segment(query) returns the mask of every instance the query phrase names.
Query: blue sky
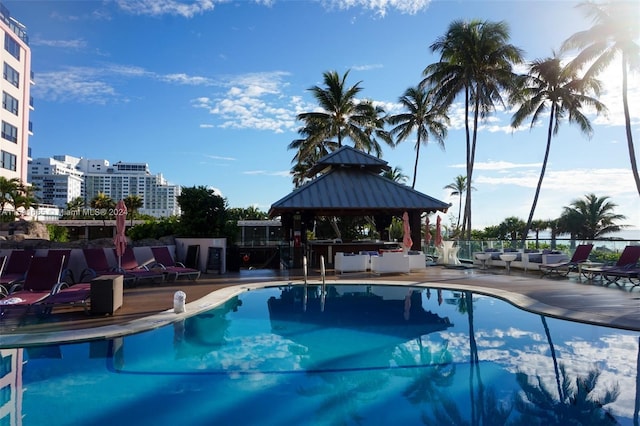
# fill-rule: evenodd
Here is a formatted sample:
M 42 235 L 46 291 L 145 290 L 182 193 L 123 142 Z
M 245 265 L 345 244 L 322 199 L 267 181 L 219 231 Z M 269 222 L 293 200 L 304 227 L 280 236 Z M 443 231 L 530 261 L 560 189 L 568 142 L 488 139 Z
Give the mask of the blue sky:
M 233 208 L 255 206 L 264 211 L 293 189 L 289 173 L 294 152 L 286 148 L 298 136 L 296 114 L 317 108 L 308 88 L 322 84 L 322 72 L 334 70 L 342 74 L 350 69 L 348 85 L 360 82 L 362 98 L 374 100 L 392 113 L 399 112 L 398 97 L 421 80 L 423 68 L 439 59 L 428 49 L 454 19 L 504 21 L 510 26 L 511 42 L 524 50 L 527 61 L 550 56 L 570 34 L 589 28 L 592 23 L 569 1 L 299 0 L 223 1 L 125 0 L 43 1 L 3 1 L 14 17 L 28 27 L 35 76 L 32 149 L 33 158 L 65 154 L 85 158 L 148 163 L 153 174 L 161 173 L 170 183 L 186 186 L 203 185 L 217 188 Z M 608 118 L 591 116 L 596 130 L 590 140 L 575 127 L 565 122 L 554 139 L 535 217 L 541 219 L 557 218 L 568 204 L 588 193 L 611 197 L 628 224 L 640 229 L 640 202 L 632 177 L 622 114 L 618 66 L 602 75 L 605 91 L 601 99 L 609 108 Z M 546 121 L 536 128 L 510 129 L 510 111 L 500 111 L 484 124 L 479 134 L 474 176 L 473 228 L 499 224 L 505 217 L 516 216 L 526 221 L 537 183 L 546 141 Z M 451 216 L 457 214 L 457 200 L 442 188 L 464 172 L 465 152 L 461 104 L 450 113 L 452 120 L 444 151 L 434 142 L 421 149 L 416 189 L 452 204 Z M 385 146 L 383 159 L 393 167 L 400 166 L 411 182 L 415 157 L 414 140 L 407 140 L 394 149 Z M 640 119 L 640 80 L 636 74 L 630 76 L 629 98 L 637 142 Z

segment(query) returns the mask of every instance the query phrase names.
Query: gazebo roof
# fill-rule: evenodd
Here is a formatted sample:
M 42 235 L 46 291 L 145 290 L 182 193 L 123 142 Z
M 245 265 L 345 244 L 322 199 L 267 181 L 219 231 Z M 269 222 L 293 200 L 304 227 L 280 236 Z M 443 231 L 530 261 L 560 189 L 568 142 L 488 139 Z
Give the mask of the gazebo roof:
M 350 147 L 345 146 L 322 158 L 312 170 L 325 172 L 271 205 L 269 216 L 273 217 L 288 213 L 300 213 L 304 211 L 311 211 L 317 216 L 352 216 L 386 214 L 400 215 L 405 211 L 414 210 L 425 212 L 446 211 L 451 205 L 380 175 L 380 171 L 389 169 L 387 162 Z

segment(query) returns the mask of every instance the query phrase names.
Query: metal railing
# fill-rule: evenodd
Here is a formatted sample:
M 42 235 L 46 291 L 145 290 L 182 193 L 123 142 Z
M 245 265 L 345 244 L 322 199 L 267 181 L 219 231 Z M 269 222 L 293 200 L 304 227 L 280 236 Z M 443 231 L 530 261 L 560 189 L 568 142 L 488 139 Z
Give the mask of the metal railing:
M 609 239 L 587 240 L 574 240 L 566 239 L 527 239 L 526 244 L 526 250 L 542 250 L 546 249 L 557 250 L 571 255 L 577 245 L 590 243 L 594 245 L 590 258 L 597 259 L 610 257 L 614 257 L 622 252 L 627 245 L 640 245 L 640 240 L 632 239 Z M 515 241 L 509 240 L 456 240 L 456 244 L 459 248 L 458 253 L 458 258 L 463 261 L 473 261 L 473 253 L 483 251 L 488 248 L 502 250 L 506 248 L 514 248 L 519 250 L 523 250 L 522 242 L 519 240 Z M 428 255 L 437 256 L 434 244 L 432 242 L 429 246 L 423 245 L 423 251 Z

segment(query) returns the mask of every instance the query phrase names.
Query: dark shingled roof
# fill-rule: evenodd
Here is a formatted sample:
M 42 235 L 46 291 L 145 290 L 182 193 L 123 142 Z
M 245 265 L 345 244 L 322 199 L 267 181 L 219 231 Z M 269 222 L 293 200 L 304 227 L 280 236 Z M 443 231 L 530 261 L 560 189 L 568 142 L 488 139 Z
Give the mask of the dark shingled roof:
M 388 168 L 387 163 L 374 157 L 350 147 L 343 147 L 318 161 L 318 168 L 328 170 L 323 174 L 301 186 L 285 197 L 272 204 L 269 214 L 272 217 L 287 213 L 299 212 L 307 210 L 318 216 L 339 215 L 399 214 L 408 210 L 418 210 L 423 212 L 446 211 L 450 205 L 380 175 L 379 171 Z

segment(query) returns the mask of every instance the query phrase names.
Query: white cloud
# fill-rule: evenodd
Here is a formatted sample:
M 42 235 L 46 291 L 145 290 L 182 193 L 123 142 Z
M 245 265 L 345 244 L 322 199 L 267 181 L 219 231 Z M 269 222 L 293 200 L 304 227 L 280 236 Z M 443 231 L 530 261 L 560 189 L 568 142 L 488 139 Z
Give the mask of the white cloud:
M 30 41 L 30 46 L 42 46 L 58 48 L 69 49 L 81 49 L 87 47 L 87 42 L 81 39 L 69 40 L 46 40 L 35 38 Z
M 418 12 L 426 10 L 431 2 L 431 0 L 320 0 L 321 4 L 328 9 L 346 10 L 360 7 L 361 8 L 374 11 L 376 15 L 382 17 L 386 16 L 389 10 L 394 10 L 404 14 L 417 14 Z
M 216 160 L 232 161 L 236 161 L 237 159 L 238 158 L 230 157 L 226 157 L 214 155 L 205 155 L 205 157 Z
M 187 2 L 183 2 L 175 0 L 117 0 L 116 3 L 123 11 L 135 15 L 148 15 L 153 16 L 172 15 L 181 16 L 187 18 L 191 18 L 196 15 L 213 10 L 215 2 L 212 0 L 198 0 Z

